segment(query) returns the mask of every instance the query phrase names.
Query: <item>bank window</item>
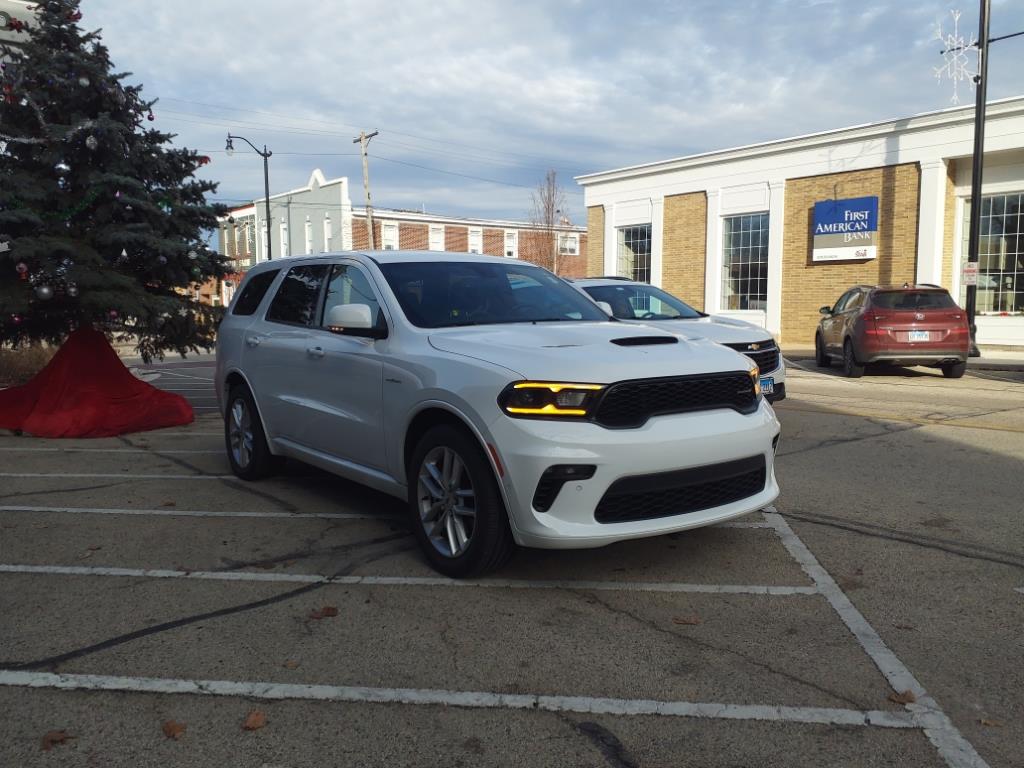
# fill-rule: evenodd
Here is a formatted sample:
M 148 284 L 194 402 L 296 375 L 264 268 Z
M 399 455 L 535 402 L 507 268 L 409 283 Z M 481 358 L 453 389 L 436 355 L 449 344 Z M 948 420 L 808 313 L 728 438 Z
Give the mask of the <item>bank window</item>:
M 313 226 L 310 218 L 308 215 L 305 222 L 305 254 L 313 254 Z
M 391 222 L 384 222 L 381 228 L 381 245 L 384 250 L 398 250 L 398 224 Z
M 483 241 L 483 232 L 481 228 L 474 228 L 470 227 L 468 231 L 468 252 L 478 254 L 482 253 Z
M 617 229 L 617 275 L 640 282 L 650 283 L 651 241 L 651 224 L 644 224 L 621 228 Z
M 558 249 L 560 255 L 577 255 L 579 238 L 578 234 L 572 233 L 560 233 L 558 236 Z
M 287 223 L 282 222 L 280 225 L 280 242 L 281 256 L 286 257 L 290 256 L 290 247 L 288 226 Z
M 1024 221 L 1024 192 L 983 196 L 981 207 L 979 257 L 976 299 L 976 311 L 980 313 L 1024 313 L 1024 239 L 1021 232 Z M 960 261 L 966 262 L 969 254 L 970 200 L 966 200 L 964 207 L 963 238 Z M 966 286 L 961 285 L 960 305 L 966 305 Z
M 332 235 L 331 220 L 329 214 L 325 213 L 323 224 L 323 237 L 324 245 L 323 252 L 330 252 L 332 249 Z
M 767 212 L 727 217 L 723 218 L 723 265 L 722 290 L 723 308 L 729 310 L 765 310 L 767 302 L 769 216 Z
M 430 251 L 443 251 L 445 244 L 445 229 L 444 225 L 429 225 L 428 246 Z
M 504 255 L 508 258 L 518 258 L 518 232 L 515 230 L 506 230 L 504 234 Z
M 255 223 L 251 221 L 245 223 L 244 227 L 245 231 L 245 238 L 247 255 L 251 256 L 255 254 L 256 250 L 255 245 Z

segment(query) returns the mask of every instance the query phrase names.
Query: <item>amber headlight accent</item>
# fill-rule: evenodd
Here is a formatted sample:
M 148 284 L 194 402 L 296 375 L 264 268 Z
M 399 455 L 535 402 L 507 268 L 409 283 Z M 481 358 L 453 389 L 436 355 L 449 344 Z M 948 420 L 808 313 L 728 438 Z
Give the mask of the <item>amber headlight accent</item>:
M 523 381 L 509 385 L 498 398 L 499 407 L 510 416 L 528 418 L 587 418 L 605 385 L 580 383 Z
M 759 369 L 756 365 L 749 373 L 753 383 L 754 392 L 755 396 L 761 396 L 761 389 Z

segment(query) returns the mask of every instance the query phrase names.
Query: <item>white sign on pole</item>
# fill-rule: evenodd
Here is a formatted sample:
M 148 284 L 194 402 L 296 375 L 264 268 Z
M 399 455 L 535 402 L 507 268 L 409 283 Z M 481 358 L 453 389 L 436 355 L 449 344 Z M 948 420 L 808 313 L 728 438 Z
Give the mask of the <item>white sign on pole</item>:
M 962 284 L 965 286 L 976 286 L 978 282 L 978 263 L 969 261 L 964 263 L 962 273 Z

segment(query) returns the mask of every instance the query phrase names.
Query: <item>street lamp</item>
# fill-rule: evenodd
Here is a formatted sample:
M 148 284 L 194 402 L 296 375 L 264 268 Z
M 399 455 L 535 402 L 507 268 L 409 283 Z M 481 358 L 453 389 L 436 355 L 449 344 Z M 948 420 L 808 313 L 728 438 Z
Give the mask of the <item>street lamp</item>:
M 266 218 L 266 238 L 267 260 L 271 260 L 272 256 L 271 233 L 270 229 L 271 221 L 270 212 L 269 175 L 268 160 L 272 153 L 265 145 L 262 152 L 250 141 L 244 137 L 232 135 L 228 133 L 225 150 L 227 155 L 230 156 L 234 153 L 233 139 L 239 139 L 246 142 L 255 152 L 263 158 L 264 170 Z

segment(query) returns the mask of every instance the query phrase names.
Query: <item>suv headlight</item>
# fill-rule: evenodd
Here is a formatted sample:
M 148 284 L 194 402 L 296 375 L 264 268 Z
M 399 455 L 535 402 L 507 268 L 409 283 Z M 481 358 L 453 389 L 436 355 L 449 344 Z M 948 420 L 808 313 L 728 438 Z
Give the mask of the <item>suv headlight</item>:
M 755 397 L 761 396 L 761 389 L 759 368 L 756 366 L 748 372 L 752 380 Z
M 526 418 L 588 418 L 601 393 L 607 385 L 598 384 L 522 381 L 511 384 L 499 395 L 498 404 L 505 413 L 513 417 Z

